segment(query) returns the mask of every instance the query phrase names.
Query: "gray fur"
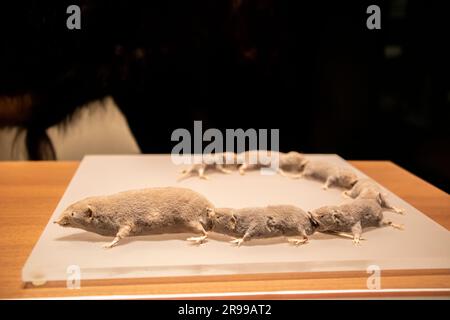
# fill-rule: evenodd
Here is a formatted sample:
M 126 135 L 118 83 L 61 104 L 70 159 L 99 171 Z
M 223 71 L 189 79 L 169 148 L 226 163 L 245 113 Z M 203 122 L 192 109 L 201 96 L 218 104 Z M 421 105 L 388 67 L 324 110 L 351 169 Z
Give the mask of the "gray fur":
M 182 171 L 180 176 L 178 180 L 186 179 L 192 176 L 197 176 L 202 179 L 208 179 L 207 172 L 217 171 L 228 174 L 232 172 L 231 169 L 236 169 L 238 166 L 236 159 L 237 157 L 235 153 L 231 152 L 224 152 L 222 153 L 218 153 L 206 155 L 203 155 L 202 162 L 200 163 L 194 164 L 189 168 Z
M 366 178 L 362 178 L 357 181 L 354 185 L 351 190 L 347 190 L 343 192 L 344 195 L 353 199 L 357 198 L 362 199 L 378 199 L 382 208 L 391 211 L 401 214 L 403 214 L 404 210 L 400 208 L 395 207 L 389 203 L 387 199 L 387 195 L 383 192 L 379 185 L 372 180 Z
M 267 168 L 272 167 L 273 163 L 272 164 L 273 159 L 277 159 L 278 163 L 277 170 L 278 173 L 285 176 L 290 176 L 301 172 L 306 162 L 306 160 L 303 154 L 293 151 L 286 153 L 275 151 L 257 150 L 253 150 L 238 154 L 238 160 L 242 163 L 238 170 L 242 176 L 246 170 L 256 170 L 262 168 Z
M 308 213 L 299 208 L 289 205 L 276 205 L 278 206 L 256 207 L 252 207 L 239 209 L 223 208 L 216 208 L 215 213 L 213 227 L 213 231 L 238 238 L 232 242 L 239 245 L 243 242 L 258 238 L 266 238 L 284 236 L 300 236 L 304 238 L 296 244 L 306 242 L 308 235 L 314 233 L 315 227 Z
M 344 194 L 351 198 L 355 199 L 356 198 L 362 194 L 369 194 L 374 193 L 372 194 L 381 193 L 381 189 L 373 180 L 366 178 L 361 178 L 356 182 L 350 190 L 348 190 L 344 191 Z
M 207 172 L 216 171 L 224 173 L 230 173 L 238 167 L 240 175 L 244 175 L 247 170 L 256 170 L 262 168 L 271 168 L 273 159 L 278 159 L 277 173 L 290 177 L 294 174 L 299 174 L 303 169 L 306 160 L 303 154 L 293 151 L 285 153 L 275 151 L 257 150 L 252 150 L 241 153 L 237 155 L 231 152 L 227 152 L 208 155 L 204 155 L 202 163 L 192 165 L 189 169 L 182 170 L 179 180 L 181 180 L 193 176 L 197 176 L 202 179 L 208 179 Z M 230 158 L 233 160 L 231 164 Z
M 381 227 L 386 225 L 390 225 L 394 227 L 401 228 L 401 227 L 383 218 L 383 209 L 380 204 L 379 199 L 357 199 L 339 206 L 325 206 L 312 211 L 311 214 L 317 225 L 317 232 L 349 233 L 348 232 L 352 233 L 355 244 L 359 242 L 363 229 L 370 227 Z
M 137 190 L 132 190 L 106 196 L 90 197 L 73 204 L 66 209 L 55 223 L 65 227 L 74 227 L 106 236 L 117 236 L 108 247 L 112 247 L 121 239 L 127 236 L 145 235 L 180 232 L 199 233 L 203 235 L 201 241 L 206 239 L 207 231 L 212 228 L 211 220 L 214 214 L 213 205 L 204 197 L 198 193 L 186 188 L 165 187 L 167 188 L 153 188 Z
M 350 189 L 357 181 L 357 177 L 355 173 L 348 168 L 336 166 L 327 162 L 323 161 L 309 161 L 305 164 L 303 172 L 300 175 L 300 177 L 305 177 L 314 179 L 325 182 L 322 188 L 327 189 L 331 186 L 341 187 L 346 189 Z

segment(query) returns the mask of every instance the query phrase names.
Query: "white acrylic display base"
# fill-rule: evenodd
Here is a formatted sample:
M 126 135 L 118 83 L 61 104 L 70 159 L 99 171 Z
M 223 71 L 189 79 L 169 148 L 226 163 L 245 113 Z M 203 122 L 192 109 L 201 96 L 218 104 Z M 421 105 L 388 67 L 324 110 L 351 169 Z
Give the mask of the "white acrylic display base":
M 140 155 L 136 156 L 88 156 L 84 158 L 28 259 L 22 271 L 23 282 L 43 283 L 49 281 L 65 281 L 74 271 L 68 266 L 78 266 L 81 273 L 81 279 L 109 279 L 242 274 L 257 273 L 341 271 L 366 270 L 369 265 L 378 265 L 382 270 L 433 269 L 450 269 L 450 232 L 387 190 L 389 200 L 396 206 L 404 208 L 406 212 L 404 216 L 386 211 L 385 216 L 406 227 L 403 232 L 388 227 L 366 231 L 363 236 L 366 240 L 359 246 L 354 246 L 351 240 L 318 233 L 310 237 L 309 243 L 297 247 L 289 244 L 284 238 L 253 240 L 238 248 L 229 243 L 230 238 L 212 233 L 208 241 L 200 246 L 193 245 L 185 240 L 190 234 L 131 237 L 120 242 L 119 246 L 105 250 L 102 245 L 111 241 L 112 237 L 104 237 L 78 229 L 63 228 L 52 223 L 68 205 L 89 196 L 110 194 L 125 190 L 151 187 L 174 186 L 190 188 L 201 193 L 218 207 L 231 207 L 264 206 L 274 204 L 291 204 L 309 210 L 326 205 L 339 204 L 345 201 L 339 189 L 322 190 L 320 182 L 303 179 L 294 180 L 276 175 L 262 175 L 259 171 L 249 172 L 243 177 L 236 172 L 230 174 L 212 173 L 209 180 L 202 180 L 194 177 L 180 182 L 175 181 L 181 169 L 188 166 L 175 166 L 168 155 Z M 359 176 L 366 176 L 335 155 L 306 155 L 313 159 L 322 159 L 338 165 L 350 167 Z

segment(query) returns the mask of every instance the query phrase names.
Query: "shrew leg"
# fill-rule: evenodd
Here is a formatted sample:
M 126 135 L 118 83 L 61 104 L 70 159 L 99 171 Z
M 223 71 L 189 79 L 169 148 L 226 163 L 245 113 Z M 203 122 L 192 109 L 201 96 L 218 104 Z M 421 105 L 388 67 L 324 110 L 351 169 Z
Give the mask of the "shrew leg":
M 200 179 L 208 180 L 209 179 L 205 174 L 205 167 L 203 166 L 198 169 L 198 174 Z
M 302 236 L 302 238 L 301 239 L 295 238 L 288 239 L 288 242 L 292 244 L 297 246 L 301 244 L 304 244 L 308 242 L 308 238 L 306 233 L 305 230 L 299 229 L 300 233 Z
M 185 179 L 191 176 L 193 172 L 193 168 L 191 167 L 192 168 L 182 170 L 180 173 L 180 175 L 177 180 L 178 181 L 184 180 Z
M 351 230 L 352 230 L 353 238 L 353 242 L 355 245 L 359 245 L 360 243 L 360 242 L 362 231 L 361 223 L 359 222 L 353 226 Z
M 277 173 L 284 177 L 286 177 L 294 179 L 298 179 L 303 177 L 303 175 L 302 173 L 296 174 L 288 173 L 281 169 L 279 169 L 278 168 Z
M 228 174 L 232 173 L 232 171 L 224 168 L 223 165 L 219 164 L 217 164 L 216 167 L 219 171 L 223 173 Z
M 202 233 L 202 236 L 195 237 L 191 237 L 187 238 L 187 241 L 190 241 L 196 244 L 200 244 L 204 242 L 206 239 L 208 235 L 207 233 L 200 222 L 193 222 L 189 224 L 190 229 L 195 233 Z
M 335 176 L 331 176 L 329 177 L 328 177 L 326 181 L 322 187 L 323 190 L 327 190 L 335 181 L 336 177 Z
M 345 198 L 349 199 L 353 198 L 352 195 L 352 190 L 345 190 L 342 192 L 342 196 Z
M 404 230 L 404 226 L 400 224 L 393 223 L 392 221 L 385 219 L 384 219 L 380 222 L 380 226 L 390 226 L 396 229 L 400 230 Z
M 382 208 L 389 209 L 387 210 L 392 211 L 399 214 L 404 214 L 404 209 L 395 207 L 390 204 L 387 200 L 385 196 L 386 195 L 384 195 L 380 193 L 380 198 L 382 203 L 381 204 Z
M 249 166 L 245 163 L 243 163 L 239 168 L 239 173 L 240 175 L 244 175 L 245 173 L 245 171 L 248 167 Z
M 127 226 L 125 226 L 121 227 L 113 241 L 103 246 L 105 248 L 111 248 L 117 245 L 120 240 L 126 237 L 130 234 L 131 228 L 128 224 Z
M 254 235 L 257 229 L 255 226 L 256 225 L 251 225 L 247 230 L 242 238 L 237 238 L 229 242 L 236 245 L 237 245 L 237 247 L 241 246 L 241 245 L 243 242 L 251 240 L 251 239 Z

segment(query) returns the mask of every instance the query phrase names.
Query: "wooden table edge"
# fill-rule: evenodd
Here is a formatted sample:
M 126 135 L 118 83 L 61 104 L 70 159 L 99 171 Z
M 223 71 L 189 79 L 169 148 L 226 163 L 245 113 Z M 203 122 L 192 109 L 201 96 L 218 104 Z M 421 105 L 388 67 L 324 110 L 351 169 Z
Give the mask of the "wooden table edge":
M 221 293 L 225 294 L 226 299 L 240 298 L 238 299 L 278 299 L 287 298 L 291 299 L 304 298 L 361 298 L 395 297 L 430 296 L 450 296 L 450 279 L 449 270 L 440 270 L 437 272 L 432 271 L 419 274 L 431 276 L 443 276 L 442 280 L 441 287 L 414 288 L 402 287 L 397 288 L 390 286 L 385 290 L 345 289 L 339 290 L 335 290 L 327 288 L 314 290 L 308 288 L 297 290 L 289 290 L 292 292 L 283 294 L 283 290 L 277 290 L 276 286 L 256 286 L 249 291 L 245 291 L 244 297 L 238 293 L 234 296 L 232 292 L 226 290 L 213 294 L 209 292 L 204 292 L 202 298 L 208 299 L 217 297 Z M 83 290 L 78 293 L 59 287 L 55 291 L 40 295 L 42 289 L 38 288 L 26 289 L 22 288 L 12 298 L 47 298 L 55 297 L 68 298 L 76 298 L 77 296 L 92 297 L 103 297 L 104 295 L 99 295 L 93 292 L 88 292 L 85 296 Z M 442 195 L 448 196 L 448 194 L 402 168 L 391 161 L 370 161 L 373 163 L 383 164 L 384 163 L 394 167 L 398 170 L 410 175 Z M 110 286 L 112 297 L 118 296 L 136 298 L 146 296 L 141 294 L 129 294 L 120 295 L 120 289 L 128 284 L 114 286 L 106 284 L 99 287 L 106 289 Z M 66 161 L 57 163 L 62 166 L 68 166 L 74 173 L 80 162 L 76 161 Z M 29 164 L 29 162 L 0 162 L 0 166 L 4 164 L 18 167 Z M 409 270 L 400 277 L 407 279 L 417 276 L 417 272 Z M 348 161 L 359 170 L 368 175 L 358 164 L 363 163 L 369 163 L 366 161 Z M 53 165 L 56 163 L 50 162 L 33 162 L 37 166 Z M 256 282 L 264 282 L 265 278 L 260 275 L 256 275 L 256 278 L 250 280 Z M 5 293 L 0 291 L 0 297 L 7 298 L 11 298 L 11 296 Z M 367 275 L 352 276 L 365 281 Z M 167 299 L 171 295 L 175 297 L 183 292 L 166 294 Z M 399 276 L 395 271 L 389 275 L 394 277 Z M 193 281 L 196 285 L 205 281 L 186 280 Z M 272 281 L 277 281 L 277 279 L 283 279 L 271 276 Z M 257 290 L 262 288 L 270 289 L 269 291 Z M 248 280 L 243 279 L 234 281 L 238 282 Z M 155 294 L 147 294 L 150 298 Z M 191 295 L 195 299 L 196 293 Z M 265 292 L 263 295 L 256 292 Z M 339 275 L 334 272 L 334 276 Z M 31 247 L 28 254 L 32 251 Z M 326 279 L 326 276 L 320 279 Z M 294 277 L 298 279 L 298 275 Z M 259 276 L 260 280 L 256 280 Z

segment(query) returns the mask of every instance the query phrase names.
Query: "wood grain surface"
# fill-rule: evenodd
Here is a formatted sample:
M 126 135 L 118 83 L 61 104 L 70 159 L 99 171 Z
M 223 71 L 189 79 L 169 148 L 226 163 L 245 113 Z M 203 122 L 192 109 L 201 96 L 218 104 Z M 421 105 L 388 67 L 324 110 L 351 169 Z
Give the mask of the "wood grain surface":
M 174 295 L 196 298 L 215 298 L 226 292 L 226 298 L 237 298 L 240 293 L 245 292 L 245 298 L 266 298 L 270 299 L 291 298 L 384 297 L 437 296 L 450 296 L 450 270 L 398 271 L 382 271 L 381 285 L 383 290 L 368 290 L 366 282 L 369 274 L 354 272 L 324 273 L 303 274 L 299 273 L 247 275 L 246 276 L 182 277 L 166 279 L 140 279 L 124 281 L 119 283 L 111 281 L 98 281 L 82 282 L 80 289 L 70 290 L 62 283 L 38 287 L 23 284 L 21 280 L 21 270 L 34 245 L 38 239 L 78 166 L 79 162 L 0 162 L 0 298 L 14 298 L 110 296 L 114 297 L 133 296 L 140 298 L 152 295 L 157 298 L 170 298 Z M 450 199 L 449 195 L 389 161 L 350 161 L 351 164 L 445 227 L 450 231 Z

